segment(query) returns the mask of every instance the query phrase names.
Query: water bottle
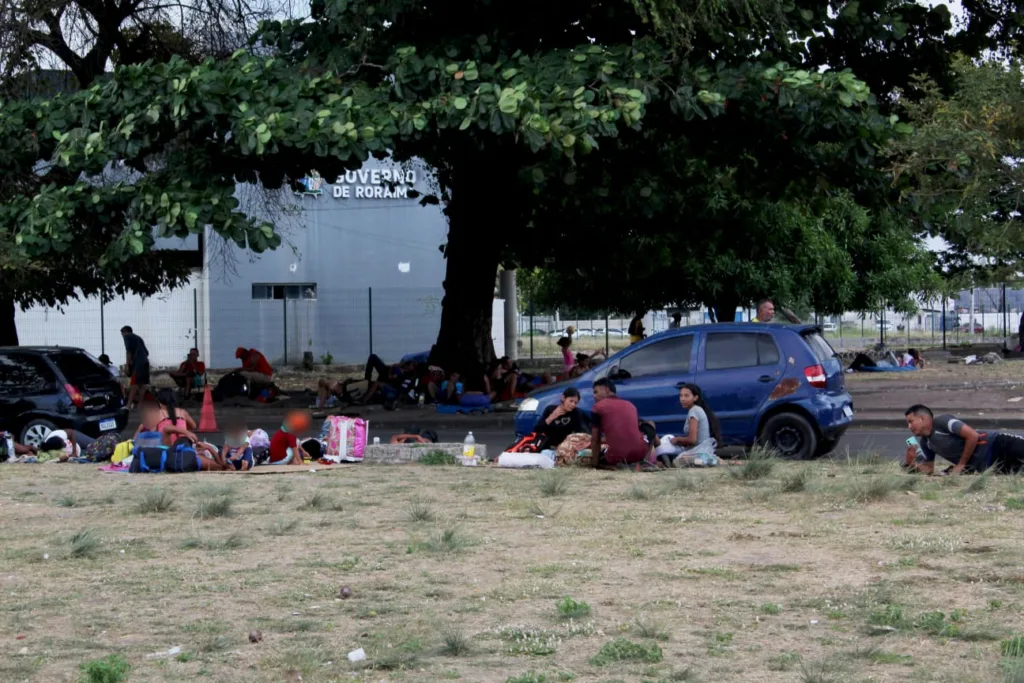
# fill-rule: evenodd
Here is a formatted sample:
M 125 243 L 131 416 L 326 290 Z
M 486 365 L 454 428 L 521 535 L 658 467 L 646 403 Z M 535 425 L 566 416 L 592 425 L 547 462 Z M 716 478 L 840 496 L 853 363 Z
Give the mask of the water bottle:
M 468 461 L 467 464 L 474 465 L 476 464 L 475 459 L 475 439 L 471 430 L 469 431 L 464 441 L 462 452 L 463 458 Z
M 381 441 L 380 442 L 380 437 L 375 437 L 377 436 L 373 437 L 373 445 L 380 445 Z
M 1 460 L 13 459 L 16 457 L 13 436 L 9 433 L 0 433 L 5 443 L 4 444 L 6 450 L 5 457 Z
M 424 395 L 420 394 L 417 401 L 419 409 L 424 407 L 425 399 Z

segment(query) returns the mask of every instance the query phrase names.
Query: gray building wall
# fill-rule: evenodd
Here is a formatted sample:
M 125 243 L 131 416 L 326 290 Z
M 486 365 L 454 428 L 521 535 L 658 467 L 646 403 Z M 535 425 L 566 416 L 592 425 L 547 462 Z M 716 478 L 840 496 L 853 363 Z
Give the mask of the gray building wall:
M 387 193 L 403 195 L 402 186 L 387 183 L 385 171 L 415 172 L 414 188 L 421 193 L 430 191 L 425 168 L 370 160 L 359 175 L 350 173 L 347 182 L 336 184 L 334 179 L 324 179 L 320 196 L 288 196 L 295 209 L 282 221 L 276 220 L 287 242 L 275 251 L 254 255 L 230 246 L 231 256 L 226 262 L 212 240 L 208 250 L 210 357 L 211 367 L 230 367 L 238 364 L 233 355 L 238 346 L 259 348 L 273 364 L 287 358 L 288 363 L 300 363 L 303 352 L 311 351 L 316 361 L 329 352 L 335 363 L 363 363 L 372 350 L 386 361 L 431 348 L 439 328 L 445 262 L 439 248 L 446 240 L 447 224 L 439 206 L 420 206 L 418 198 L 384 198 Z M 316 299 L 253 300 L 253 284 L 316 286 Z M 239 197 L 257 211 L 252 188 L 240 188 Z

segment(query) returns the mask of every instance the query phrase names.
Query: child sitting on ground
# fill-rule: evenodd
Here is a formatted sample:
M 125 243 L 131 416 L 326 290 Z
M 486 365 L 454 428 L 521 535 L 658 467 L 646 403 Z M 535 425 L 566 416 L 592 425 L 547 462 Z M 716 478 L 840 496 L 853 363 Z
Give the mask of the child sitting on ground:
M 281 427 L 271 438 L 269 465 L 302 465 L 307 455 L 297 440 L 297 435 L 309 428 L 311 421 L 309 414 L 297 411 L 288 415 Z
M 253 452 L 251 447 L 249 434 L 245 420 L 241 418 L 236 418 L 229 421 L 225 429 L 225 444 L 221 453 L 221 460 L 236 470 L 247 471 L 254 466 Z

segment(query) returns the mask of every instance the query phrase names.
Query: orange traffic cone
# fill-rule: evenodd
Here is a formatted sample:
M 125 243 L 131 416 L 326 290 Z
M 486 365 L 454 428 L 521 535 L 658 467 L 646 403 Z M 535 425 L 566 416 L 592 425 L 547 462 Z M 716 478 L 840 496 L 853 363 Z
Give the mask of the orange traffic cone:
M 211 391 L 208 384 L 205 389 L 199 424 L 198 431 L 204 433 L 217 432 L 218 428 L 216 422 Z

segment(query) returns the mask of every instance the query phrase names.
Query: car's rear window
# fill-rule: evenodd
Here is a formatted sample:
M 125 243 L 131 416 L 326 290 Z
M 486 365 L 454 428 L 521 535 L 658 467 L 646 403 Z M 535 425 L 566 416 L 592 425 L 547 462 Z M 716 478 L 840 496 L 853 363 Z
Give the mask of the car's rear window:
M 835 352 L 826 339 L 820 334 L 816 332 L 812 332 L 802 335 L 805 340 L 808 344 L 817 360 L 823 362 L 835 358 Z
M 51 355 L 51 359 L 68 381 L 73 384 L 83 382 L 109 379 L 110 375 L 101 365 L 86 354 L 77 352 L 64 352 Z

